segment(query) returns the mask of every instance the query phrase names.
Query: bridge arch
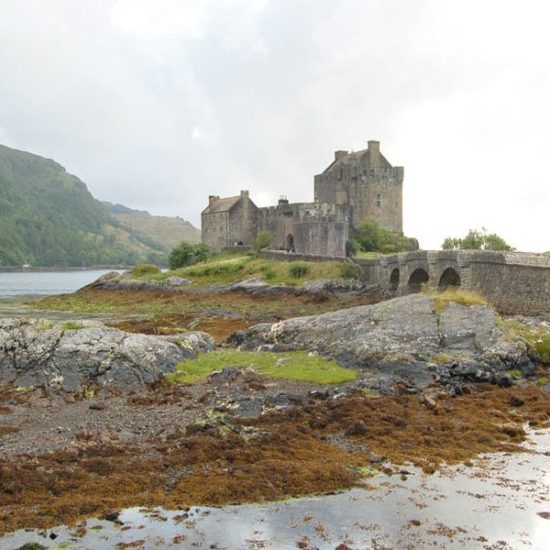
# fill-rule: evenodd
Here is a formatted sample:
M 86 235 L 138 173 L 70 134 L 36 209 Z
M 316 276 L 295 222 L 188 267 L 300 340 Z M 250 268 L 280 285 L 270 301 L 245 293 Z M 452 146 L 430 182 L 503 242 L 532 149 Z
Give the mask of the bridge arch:
M 453 267 L 449 267 L 443 271 L 439 280 L 438 287 L 444 289 L 444 288 L 461 286 L 461 279 L 459 274 Z
M 408 287 L 410 291 L 415 292 L 420 291 L 422 284 L 429 282 L 429 274 L 424 268 L 418 267 L 411 274 L 408 281 Z

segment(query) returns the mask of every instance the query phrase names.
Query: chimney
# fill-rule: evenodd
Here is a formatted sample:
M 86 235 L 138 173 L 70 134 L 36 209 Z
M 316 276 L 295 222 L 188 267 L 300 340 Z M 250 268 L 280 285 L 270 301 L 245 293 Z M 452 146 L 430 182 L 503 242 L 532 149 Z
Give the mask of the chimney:
M 211 205 L 215 202 L 221 198 L 218 196 L 213 195 L 209 195 L 209 205 Z
M 240 195 L 241 199 L 248 199 L 249 197 L 249 191 L 247 190 L 241 190 Z
M 348 155 L 348 151 L 342 150 L 337 150 L 339 151 L 335 151 L 335 161 L 337 161 L 343 158 Z
M 380 141 L 368 141 L 368 147 L 370 164 L 370 168 L 374 169 L 379 168 L 380 164 Z

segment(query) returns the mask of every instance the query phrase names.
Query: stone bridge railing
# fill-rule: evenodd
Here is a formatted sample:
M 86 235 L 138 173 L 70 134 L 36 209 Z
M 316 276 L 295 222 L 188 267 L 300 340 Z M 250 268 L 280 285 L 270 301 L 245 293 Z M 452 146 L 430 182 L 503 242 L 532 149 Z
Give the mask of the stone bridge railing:
M 504 313 L 516 313 L 529 314 L 550 313 L 550 257 L 544 255 L 515 252 L 463 251 L 423 251 L 405 252 L 373 259 L 355 259 L 354 261 L 362 268 L 366 282 L 379 285 L 386 293 L 398 295 L 418 291 L 423 284 L 436 288 L 459 286 L 479 292 Z

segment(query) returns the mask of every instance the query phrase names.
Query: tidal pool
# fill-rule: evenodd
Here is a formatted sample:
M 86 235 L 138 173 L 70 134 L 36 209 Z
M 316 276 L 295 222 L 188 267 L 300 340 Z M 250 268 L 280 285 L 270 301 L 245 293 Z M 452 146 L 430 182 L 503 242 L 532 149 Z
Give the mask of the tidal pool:
M 308 548 L 333 549 L 343 543 L 352 549 L 411 548 L 525 549 L 546 550 L 550 548 L 550 516 L 550 430 L 532 433 L 524 453 L 487 455 L 466 466 L 447 467 L 433 475 L 426 475 L 413 468 L 399 476 L 378 476 L 367 481 L 369 488 L 352 490 L 340 494 L 259 505 L 228 506 L 221 508 L 193 507 L 188 510 L 170 511 L 159 509 L 126 509 L 119 515 L 119 522 L 91 519 L 74 528 L 60 527 L 39 532 L 22 530 L 0 538 L 0 549 L 14 549 L 33 541 L 49 548 L 61 547 L 94 549 L 117 548 L 148 548 L 285 549 Z

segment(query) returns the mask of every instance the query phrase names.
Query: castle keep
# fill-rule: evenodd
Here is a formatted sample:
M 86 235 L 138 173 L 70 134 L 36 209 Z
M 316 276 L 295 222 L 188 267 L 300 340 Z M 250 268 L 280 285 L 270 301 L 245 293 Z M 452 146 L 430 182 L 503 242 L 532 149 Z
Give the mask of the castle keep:
M 271 248 L 305 254 L 332 256 L 345 256 L 349 232 L 368 220 L 374 220 L 385 229 L 402 232 L 402 188 L 404 173 L 403 167 L 393 167 L 380 152 L 380 144 L 376 141 L 369 141 L 367 149 L 355 152 L 336 151 L 333 161 L 321 174 L 314 176 L 314 203 L 291 203 L 282 197 L 276 206 L 258 208 L 250 198 L 248 191 L 243 191 L 237 196 L 224 198 L 210 196 L 208 205 L 202 213 L 202 241 L 214 250 L 251 245 L 260 231 L 268 231 L 274 236 Z

